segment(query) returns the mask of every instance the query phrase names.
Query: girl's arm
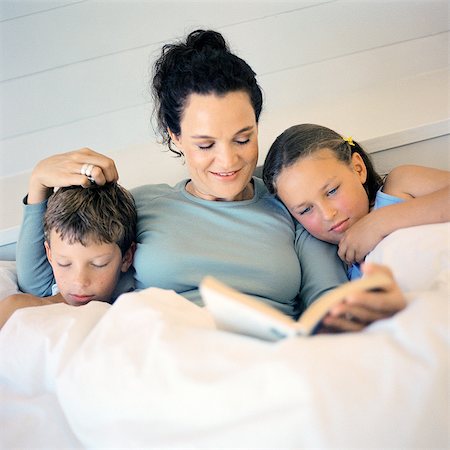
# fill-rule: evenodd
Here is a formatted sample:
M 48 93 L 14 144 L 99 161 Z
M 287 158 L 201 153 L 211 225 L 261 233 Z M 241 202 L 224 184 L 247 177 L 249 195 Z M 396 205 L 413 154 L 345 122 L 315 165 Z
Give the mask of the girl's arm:
M 361 219 L 346 232 L 339 244 L 339 256 L 348 263 L 359 262 L 385 237 L 394 231 L 402 228 L 427 224 L 446 222 L 450 221 L 450 172 L 442 170 L 409 165 L 395 168 L 387 177 L 383 190 L 387 194 L 403 198 L 404 202 L 386 206 L 372 211 L 366 216 Z
M 410 199 L 417 198 L 436 193 L 438 191 L 447 189 L 447 194 L 450 183 L 450 173 L 449 171 L 413 165 L 404 165 L 395 168 L 390 172 L 386 178 L 383 188 L 383 192 L 392 195 L 406 199 Z

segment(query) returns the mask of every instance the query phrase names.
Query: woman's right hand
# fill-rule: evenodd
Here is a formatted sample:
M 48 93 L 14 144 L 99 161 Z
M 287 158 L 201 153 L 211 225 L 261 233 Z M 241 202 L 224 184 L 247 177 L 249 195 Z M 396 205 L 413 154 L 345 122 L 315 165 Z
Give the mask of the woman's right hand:
M 324 320 L 324 324 L 328 330 L 339 331 L 358 331 L 375 321 L 388 318 L 405 308 L 407 304 L 405 295 L 397 283 L 392 272 L 387 266 L 370 263 L 364 263 L 361 268 L 364 275 L 383 273 L 391 279 L 391 283 L 380 290 L 356 292 L 348 295 L 344 301 L 334 306 Z
M 40 161 L 33 170 L 30 179 L 28 197 L 28 204 L 39 203 L 43 201 L 49 197 L 55 187 L 78 185 L 86 187 L 91 183 L 87 176 L 82 174 L 82 168 L 86 165 L 92 165 L 91 178 L 99 185 L 103 185 L 107 182 L 118 181 L 118 173 L 114 161 L 110 158 L 87 148 L 82 149 L 54 155 Z

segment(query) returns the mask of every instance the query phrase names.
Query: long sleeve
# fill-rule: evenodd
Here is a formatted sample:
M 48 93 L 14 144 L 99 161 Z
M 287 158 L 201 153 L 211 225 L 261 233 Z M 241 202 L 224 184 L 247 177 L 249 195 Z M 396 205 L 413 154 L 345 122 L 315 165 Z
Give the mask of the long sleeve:
M 296 248 L 300 263 L 302 276 L 300 291 L 300 300 L 302 305 L 302 309 L 305 309 L 328 290 L 335 288 L 348 280 L 345 266 L 338 256 L 336 246 L 319 240 L 310 235 L 300 224 L 297 224 L 296 231 Z
M 52 295 L 52 286 L 54 283 L 53 271 L 47 259 L 44 244 L 44 239 L 43 218 L 45 213 L 47 201 L 38 204 L 28 205 L 24 205 L 23 219 L 16 248 L 16 256 L 18 283 L 19 289 L 23 292 L 39 296 L 47 296 Z

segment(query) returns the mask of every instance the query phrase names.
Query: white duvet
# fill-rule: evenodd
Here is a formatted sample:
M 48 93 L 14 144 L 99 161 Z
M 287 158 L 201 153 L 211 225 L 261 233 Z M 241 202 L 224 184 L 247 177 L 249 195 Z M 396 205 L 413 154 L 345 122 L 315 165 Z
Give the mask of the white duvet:
M 0 448 L 67 448 L 233 448 L 252 449 L 349 448 L 449 448 L 449 430 L 449 224 L 403 229 L 383 241 L 371 255 L 371 259 L 390 263 L 399 282 L 406 287 L 410 301 L 406 309 L 392 318 L 374 324 L 361 333 L 294 338 L 272 343 L 219 331 L 206 310 L 195 306 L 173 292 L 153 289 L 121 296 L 113 306 L 95 301 L 79 309 L 63 304 L 24 309 L 15 313 L 0 333 Z M 426 253 L 411 253 L 411 242 L 422 243 L 427 240 Z

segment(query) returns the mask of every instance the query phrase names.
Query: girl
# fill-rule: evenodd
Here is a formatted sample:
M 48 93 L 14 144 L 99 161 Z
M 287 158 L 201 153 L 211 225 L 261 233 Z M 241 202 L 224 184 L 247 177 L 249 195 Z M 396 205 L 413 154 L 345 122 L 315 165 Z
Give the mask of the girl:
M 317 238 L 338 245 L 340 258 L 352 266 L 349 272 L 350 279 L 361 276 L 358 265 L 373 248 L 387 235 L 400 228 L 424 224 L 450 221 L 449 196 L 450 175 L 448 171 L 410 165 L 400 166 L 391 171 L 384 180 L 376 173 L 368 155 L 357 142 L 343 138 L 333 130 L 315 124 L 303 124 L 290 127 L 279 136 L 272 145 L 265 160 L 263 171 L 263 179 L 270 192 L 277 195 L 286 206 L 295 219 Z

